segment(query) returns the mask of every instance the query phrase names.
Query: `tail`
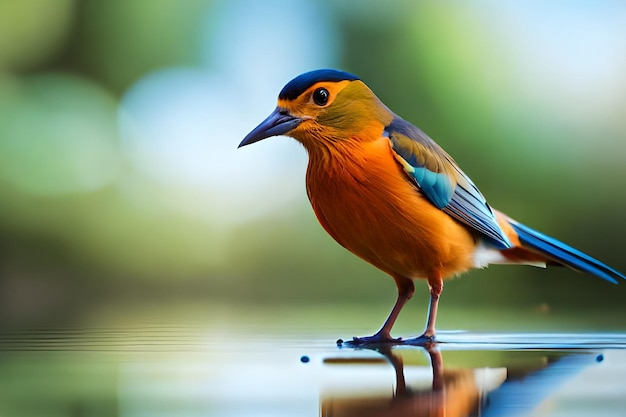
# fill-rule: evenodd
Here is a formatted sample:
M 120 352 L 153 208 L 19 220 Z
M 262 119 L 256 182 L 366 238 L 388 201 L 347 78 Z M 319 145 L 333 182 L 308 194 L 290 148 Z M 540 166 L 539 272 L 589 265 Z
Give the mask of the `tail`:
M 617 284 L 619 279 L 626 279 L 625 275 L 592 257 L 553 238 L 514 221 L 509 218 L 509 224 L 517 234 L 520 242 L 523 247 L 538 253 L 555 262 L 575 270 L 589 273 L 597 276 L 612 283 Z

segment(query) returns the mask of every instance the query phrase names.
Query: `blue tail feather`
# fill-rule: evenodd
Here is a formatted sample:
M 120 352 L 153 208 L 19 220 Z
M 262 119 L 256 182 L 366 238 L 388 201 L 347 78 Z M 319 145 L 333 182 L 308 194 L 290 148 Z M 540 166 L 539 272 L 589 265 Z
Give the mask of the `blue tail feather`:
M 617 279 L 626 279 L 625 275 L 592 257 L 553 238 L 530 228 L 522 224 L 511 222 L 511 225 L 519 237 L 522 246 L 540 253 L 555 261 L 571 268 L 575 270 L 589 273 L 616 284 L 618 283 Z

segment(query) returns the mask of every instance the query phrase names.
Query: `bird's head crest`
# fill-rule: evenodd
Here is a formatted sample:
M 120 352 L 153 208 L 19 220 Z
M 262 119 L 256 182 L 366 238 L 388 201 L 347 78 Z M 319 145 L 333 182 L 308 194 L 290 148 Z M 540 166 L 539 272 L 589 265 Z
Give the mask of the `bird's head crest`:
M 360 80 L 357 76 L 343 71 L 332 69 L 321 69 L 319 70 L 315 70 L 299 75 L 284 86 L 279 95 L 279 100 L 291 101 L 297 98 L 308 89 L 315 84 L 323 81 L 330 82 L 349 81 Z

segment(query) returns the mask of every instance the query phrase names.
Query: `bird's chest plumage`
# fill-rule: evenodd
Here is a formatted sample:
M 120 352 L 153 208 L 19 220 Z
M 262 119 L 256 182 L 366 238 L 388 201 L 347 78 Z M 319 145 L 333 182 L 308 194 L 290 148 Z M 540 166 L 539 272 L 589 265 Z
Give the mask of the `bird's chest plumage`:
M 471 266 L 471 255 L 466 248 L 473 247 L 473 239 L 469 232 L 446 214 L 431 204 L 407 178 L 395 160 L 386 138 L 382 140 L 345 149 L 335 147 L 329 153 L 322 155 L 311 153 L 307 173 L 307 193 L 317 217 L 324 228 L 336 241 L 358 256 L 390 274 L 397 274 L 412 278 L 425 277 L 437 272 L 444 276 L 456 274 Z

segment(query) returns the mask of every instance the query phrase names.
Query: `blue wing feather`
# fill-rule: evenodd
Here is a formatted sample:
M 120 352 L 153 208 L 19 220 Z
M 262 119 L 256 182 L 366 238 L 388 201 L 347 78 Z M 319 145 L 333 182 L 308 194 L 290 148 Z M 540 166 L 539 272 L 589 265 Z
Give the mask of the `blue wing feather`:
M 397 116 L 385 130 L 385 135 L 390 139 L 393 149 L 401 160 L 408 175 L 413 178 L 424 195 L 436 206 L 454 218 L 472 228 L 480 233 L 495 246 L 502 249 L 510 248 L 512 245 L 499 225 L 490 207 L 478 189 L 473 183 L 460 169 L 449 155 L 422 131 Z
M 429 198 L 438 208 L 442 209 L 449 204 L 454 192 L 454 189 L 450 180 L 445 174 L 432 172 L 426 168 L 412 165 L 414 171 L 409 174 L 413 176 L 424 192 Z

